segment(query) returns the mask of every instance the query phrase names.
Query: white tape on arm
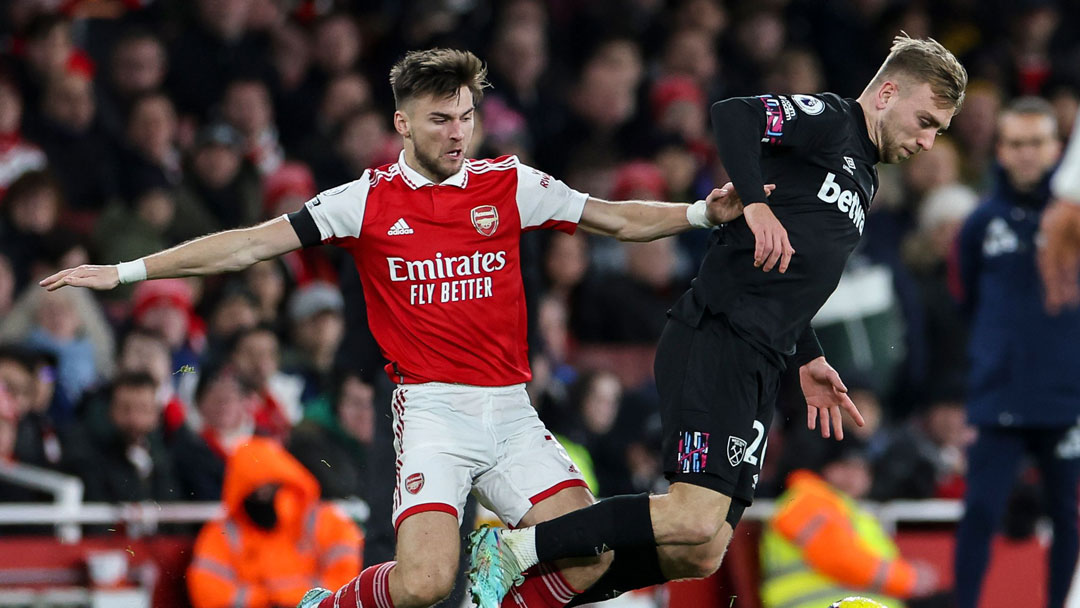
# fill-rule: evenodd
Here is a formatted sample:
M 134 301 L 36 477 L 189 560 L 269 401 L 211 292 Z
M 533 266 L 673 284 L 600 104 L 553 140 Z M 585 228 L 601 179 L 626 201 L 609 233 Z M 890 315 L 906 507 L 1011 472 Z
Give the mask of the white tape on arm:
M 118 273 L 120 284 L 127 284 L 146 280 L 147 276 L 146 266 L 142 258 L 137 260 L 121 263 L 116 266 Z
M 689 223 L 693 226 L 700 228 L 711 228 L 715 226 L 707 219 L 706 212 L 707 205 L 705 200 L 699 200 L 688 206 L 686 210 L 686 216 Z

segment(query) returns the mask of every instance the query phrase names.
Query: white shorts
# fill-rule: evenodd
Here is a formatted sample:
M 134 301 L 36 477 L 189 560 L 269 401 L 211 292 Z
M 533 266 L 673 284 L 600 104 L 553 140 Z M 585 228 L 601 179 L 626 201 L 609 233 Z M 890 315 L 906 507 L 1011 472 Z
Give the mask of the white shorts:
M 460 524 L 468 493 L 472 491 L 483 505 L 495 513 L 508 525 L 517 525 L 533 505 L 568 487 L 588 486 L 564 449 L 542 423 L 531 405 L 523 384 L 501 387 L 483 387 L 434 383 L 400 385 L 393 393 L 396 475 L 393 518 L 395 530 L 405 518 L 420 512 L 441 511 L 457 516 Z

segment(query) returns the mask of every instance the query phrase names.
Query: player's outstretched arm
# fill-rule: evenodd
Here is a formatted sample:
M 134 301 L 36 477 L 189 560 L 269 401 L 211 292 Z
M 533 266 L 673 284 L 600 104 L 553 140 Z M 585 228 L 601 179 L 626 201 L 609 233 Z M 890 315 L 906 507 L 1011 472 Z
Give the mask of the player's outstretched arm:
M 863 426 L 864 419 L 848 395 L 848 390 L 842 381 L 837 371 L 828 364 L 823 355 L 799 367 L 800 384 L 808 407 L 807 422 L 809 430 L 815 430 L 819 419 L 823 438 L 829 438 L 831 434 L 838 440 L 843 440 L 842 411 L 846 411 L 851 416 L 858 426 Z M 833 430 L 830 434 L 830 421 Z
M 730 181 L 722 187 L 714 189 L 705 200 L 692 204 L 643 201 L 608 201 L 590 197 L 586 202 L 579 225 L 589 232 L 613 237 L 623 241 L 649 241 L 680 233 L 696 227 L 708 228 L 731 221 L 742 214 L 742 202 Z M 770 184 L 765 187 L 770 193 L 774 186 Z
M 63 270 L 41 281 L 39 285 L 51 291 L 67 286 L 85 287 L 100 290 L 114 289 L 118 284 L 150 279 L 208 275 L 241 270 L 259 261 L 272 258 L 302 246 L 299 238 L 287 218 L 280 217 L 249 228 L 230 230 L 201 237 L 171 248 L 122 265 L 84 265 Z

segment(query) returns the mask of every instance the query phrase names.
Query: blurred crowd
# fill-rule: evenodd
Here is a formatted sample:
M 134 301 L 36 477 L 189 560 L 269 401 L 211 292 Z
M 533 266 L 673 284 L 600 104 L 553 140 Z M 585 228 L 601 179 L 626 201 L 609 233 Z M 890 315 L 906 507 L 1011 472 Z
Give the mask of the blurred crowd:
M 370 334 L 353 261 L 329 247 L 298 251 L 227 277 L 146 282 L 99 294 L 70 288 L 46 293 L 35 282 L 63 267 L 131 260 L 205 233 L 243 226 L 296 210 L 317 192 L 357 178 L 367 168 L 394 161 L 402 145 L 393 128 L 388 67 L 409 49 L 442 46 L 468 47 L 488 62 L 492 87 L 481 102 L 472 158 L 511 154 L 598 198 L 691 201 L 727 180 L 709 131 L 708 104 L 724 96 L 829 91 L 855 98 L 886 54 L 893 35 L 934 36 L 962 59 L 972 76 L 963 110 L 933 149 L 900 166 L 884 166 L 862 243 L 836 293 L 814 322 L 823 346 L 868 422 L 852 439 L 865 458 L 866 496 L 881 499 L 963 496 L 966 449 L 975 435 L 965 417 L 968 322 L 950 295 L 950 258 L 958 230 L 997 178 L 994 117 L 1013 97 L 1036 95 L 1051 102 L 1062 140 L 1071 132 L 1080 99 L 1080 14 L 1075 3 L 1049 1 L 723 0 L 414 0 L 11 0 L 0 22 L 0 458 L 76 474 L 85 481 L 87 501 L 220 500 L 226 455 L 255 434 L 276 439 L 313 473 L 327 498 L 355 496 L 390 505 L 389 384 Z M 706 247 L 705 230 L 651 243 L 625 244 L 557 233 L 528 233 L 523 240 L 523 273 L 530 305 L 533 402 L 550 428 L 566 440 L 601 496 L 659 488 L 659 422 L 651 376 L 652 354 L 669 306 L 686 290 Z M 805 414 L 794 385 L 782 397 L 759 495 L 776 496 L 789 472 L 829 456 L 805 427 Z M 0 483 L 0 501 L 42 500 L 38 492 Z

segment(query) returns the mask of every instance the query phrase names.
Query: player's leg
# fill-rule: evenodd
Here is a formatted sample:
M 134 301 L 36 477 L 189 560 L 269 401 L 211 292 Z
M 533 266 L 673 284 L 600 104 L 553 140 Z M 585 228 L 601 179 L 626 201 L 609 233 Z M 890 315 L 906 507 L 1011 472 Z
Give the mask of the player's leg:
M 649 498 L 644 495 L 615 497 L 528 529 L 483 537 L 480 554 L 497 556 L 482 563 L 473 588 L 504 577 L 509 572 L 563 557 L 592 556 L 607 550 L 647 550 L 659 544 L 708 545 L 718 563 L 726 542 L 716 542 L 729 511 L 730 495 L 736 490 L 745 455 L 765 446 L 756 440 L 750 448 L 744 437 L 750 437 L 761 398 L 760 356 L 717 321 L 696 329 L 675 321 L 668 323 L 657 354 L 657 381 L 660 388 L 665 439 L 665 470 L 677 481 L 668 495 Z M 729 438 L 709 453 L 710 436 Z M 717 451 L 726 444 L 728 453 Z
M 494 446 L 477 439 L 476 429 L 481 418 L 474 404 L 435 385 L 415 385 L 395 390 L 393 400 L 396 463 L 397 467 L 393 519 L 397 535 L 395 561 L 369 566 L 357 577 L 315 606 L 326 608 L 341 606 L 359 606 L 379 608 L 422 608 L 438 602 L 450 593 L 454 584 L 460 552 L 460 518 L 472 481 L 476 463 L 486 461 Z
M 595 500 L 579 471 L 551 432 L 547 430 L 536 414 L 523 387 L 502 391 L 492 391 L 492 418 L 496 420 L 495 428 L 499 448 L 495 466 L 481 475 L 475 482 L 475 492 L 481 502 L 496 512 L 507 525 L 517 527 L 530 526 L 591 505 Z M 563 606 L 578 592 L 599 578 L 611 560 L 611 556 L 594 554 L 585 558 L 559 561 L 527 572 L 524 582 L 507 596 L 507 605 L 535 608 Z M 484 606 L 498 605 L 497 596 L 475 589 L 477 602 Z
M 536 503 L 519 523 L 519 527 L 534 526 L 540 522 L 552 520 L 567 513 L 591 506 L 597 501 L 586 486 L 572 486 L 561 490 L 549 497 L 543 499 Z M 612 559 L 611 554 L 605 553 L 592 557 L 561 560 L 554 562 L 566 584 L 574 591 L 588 588 L 599 578 L 608 567 Z
M 599 580 L 612 561 L 613 553 L 605 553 L 598 556 L 559 560 L 551 564 L 541 564 L 524 573 L 526 577 L 521 584 L 512 588 L 502 602 L 502 608 L 559 608 L 573 601 L 579 594 Z M 587 488 L 574 485 L 536 503 L 519 523 L 520 526 L 532 526 L 595 503 L 595 498 Z
M 957 529 L 954 565 L 956 581 L 956 598 L 958 608 L 976 608 L 980 596 L 992 538 L 1002 519 L 1012 487 L 1024 455 L 1024 443 L 1022 437 L 1012 429 L 1002 429 L 998 427 L 979 427 L 977 441 L 970 447 L 964 514 Z
M 404 520 L 398 530 L 395 561 L 368 566 L 359 575 L 332 594 L 311 595 L 320 599 L 319 603 L 301 603 L 301 607 L 334 608 L 340 606 L 358 606 L 378 608 L 423 608 L 433 605 L 451 593 L 456 574 L 460 543 L 457 517 L 442 511 L 429 511 L 416 514 Z
M 1077 488 L 1080 481 L 1080 427 L 1075 426 L 1067 429 L 1049 429 L 1045 431 L 1037 431 L 1030 444 L 1034 452 L 1042 474 L 1044 501 L 1053 525 L 1053 532 L 1049 558 L 1048 606 L 1064 606 L 1069 591 L 1080 551 L 1080 537 Z

